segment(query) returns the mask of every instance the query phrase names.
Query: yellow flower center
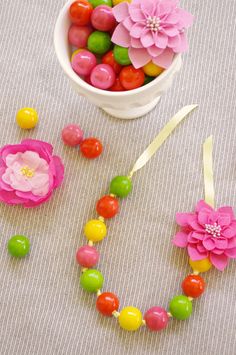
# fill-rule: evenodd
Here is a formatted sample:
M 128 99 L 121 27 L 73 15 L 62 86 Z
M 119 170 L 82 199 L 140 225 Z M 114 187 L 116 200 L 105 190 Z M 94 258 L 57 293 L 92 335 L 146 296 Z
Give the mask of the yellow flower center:
M 22 175 L 27 176 L 25 177 L 32 178 L 34 175 L 34 170 L 28 167 L 29 166 L 25 166 L 20 169 Z

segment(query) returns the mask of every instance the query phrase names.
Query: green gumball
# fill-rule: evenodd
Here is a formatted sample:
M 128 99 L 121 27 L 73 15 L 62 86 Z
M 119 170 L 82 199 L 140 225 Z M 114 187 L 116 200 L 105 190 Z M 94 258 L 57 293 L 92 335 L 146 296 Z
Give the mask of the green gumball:
M 29 253 L 30 247 L 30 243 L 28 238 L 24 236 L 20 235 L 15 235 L 17 236 L 13 236 L 8 242 L 8 250 L 10 254 L 11 255 L 15 257 L 20 258 L 24 257 Z
M 132 183 L 130 178 L 126 176 L 117 176 L 111 181 L 110 188 L 110 193 L 117 196 L 121 198 L 128 196 L 132 189 Z
M 184 320 L 190 317 L 192 313 L 192 303 L 188 298 L 188 297 L 181 295 L 177 296 L 176 296 L 171 300 L 169 308 L 171 313 L 173 317 L 179 320 Z
M 109 51 L 109 50 L 111 46 L 111 38 L 109 34 L 107 32 L 95 31 L 89 36 L 88 41 L 88 47 L 89 51 L 93 52 L 93 53 L 101 55 L 104 54 Z
M 86 291 L 91 293 L 95 293 L 100 289 L 102 288 L 104 280 L 103 275 L 97 270 L 93 269 L 89 269 L 84 272 L 83 273 L 80 278 L 80 284 L 82 288 Z
M 113 6 L 112 1 L 113 0 L 88 0 L 91 4 L 94 7 L 92 8 L 96 8 L 98 6 L 102 5 L 106 5 L 110 7 L 112 7 Z
M 113 52 L 114 53 L 114 57 L 117 63 L 118 63 L 123 66 L 126 66 L 132 64 L 128 54 L 128 48 L 125 48 L 115 44 Z

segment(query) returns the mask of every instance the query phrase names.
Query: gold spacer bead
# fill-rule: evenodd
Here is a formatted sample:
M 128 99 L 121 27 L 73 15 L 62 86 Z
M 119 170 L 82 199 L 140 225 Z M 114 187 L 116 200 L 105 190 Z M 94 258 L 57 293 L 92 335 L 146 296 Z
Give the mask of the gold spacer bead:
M 190 297 L 188 297 L 189 301 L 191 301 L 192 302 L 194 298 Z
M 100 289 L 97 291 L 97 297 L 99 297 L 102 293 Z
M 104 222 L 105 221 L 104 217 L 100 216 L 98 218 L 99 221 Z
M 119 318 L 120 314 L 119 312 L 115 311 L 111 314 L 116 318 Z
M 142 322 L 142 326 L 146 326 L 146 322 L 143 318 Z
M 171 313 L 169 312 L 167 312 L 168 317 L 171 318 L 173 317 Z
M 93 241 L 89 240 L 88 245 L 92 247 L 94 245 Z
M 82 268 L 81 272 L 82 270 L 82 274 L 83 273 L 87 271 L 89 269 L 87 268 Z

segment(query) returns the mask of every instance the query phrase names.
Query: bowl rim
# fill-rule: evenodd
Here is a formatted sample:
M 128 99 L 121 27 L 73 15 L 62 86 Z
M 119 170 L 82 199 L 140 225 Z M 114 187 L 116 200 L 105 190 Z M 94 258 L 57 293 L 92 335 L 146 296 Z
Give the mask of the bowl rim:
M 104 90 L 96 88 L 89 84 L 78 76 L 73 70 L 72 67 L 67 65 L 63 59 L 60 51 L 58 42 L 61 41 L 60 32 L 61 24 L 67 14 L 68 9 L 71 4 L 74 0 L 68 0 L 60 11 L 59 15 L 56 22 L 54 30 L 54 48 L 59 62 L 63 70 L 66 74 L 76 85 L 81 87 L 87 91 L 89 91 L 94 94 L 102 96 L 113 97 L 125 97 L 144 92 L 148 89 L 157 85 L 168 76 L 175 66 L 181 55 L 180 53 L 176 53 L 172 62 L 169 68 L 165 69 L 159 76 L 149 83 L 141 87 L 132 90 L 115 92 L 111 91 Z

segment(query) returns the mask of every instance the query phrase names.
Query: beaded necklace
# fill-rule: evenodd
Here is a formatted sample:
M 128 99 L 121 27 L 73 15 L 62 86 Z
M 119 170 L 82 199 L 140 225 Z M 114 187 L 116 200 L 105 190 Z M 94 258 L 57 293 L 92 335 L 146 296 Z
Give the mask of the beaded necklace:
M 88 244 L 78 249 L 76 256 L 77 262 L 82 268 L 82 273 L 80 279 L 80 284 L 82 288 L 88 292 L 97 294 L 96 307 L 99 312 L 106 316 L 112 316 L 117 319 L 121 328 L 130 331 L 138 330 L 142 325 L 153 331 L 160 331 L 166 327 L 170 318 L 181 320 L 189 318 L 192 312 L 192 303 L 193 299 L 198 297 L 204 292 L 205 284 L 203 278 L 199 276 L 200 272 L 208 271 L 212 265 L 208 257 L 196 260 L 190 259 L 190 264 L 194 272 L 187 276 L 182 283 L 182 287 L 184 295 L 175 296 L 170 302 L 168 311 L 160 307 L 151 307 L 143 316 L 140 310 L 135 307 L 126 307 L 119 311 L 119 299 L 114 293 L 101 291 L 104 280 L 101 272 L 92 268 L 98 263 L 99 257 L 99 252 L 95 249 L 94 244 L 103 240 L 108 232 L 105 223 L 105 219 L 111 219 L 118 213 L 119 205 L 118 198 L 124 198 L 129 195 L 132 189 L 132 178 L 133 174 L 142 168 L 151 158 L 178 125 L 198 105 L 190 105 L 181 109 L 167 124 L 161 131 L 136 162 L 131 172 L 126 176 L 117 176 L 111 182 L 109 195 L 104 196 L 97 202 L 96 209 L 99 217 L 86 223 L 84 230 L 84 234 L 88 240 Z M 206 142 L 204 146 L 204 173 L 206 200 L 212 200 L 213 192 L 212 153 L 212 142 L 211 137 Z M 213 226 L 209 223 L 206 227 L 206 231 L 216 238 L 219 236 L 220 230 L 218 225 Z

